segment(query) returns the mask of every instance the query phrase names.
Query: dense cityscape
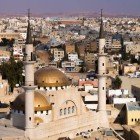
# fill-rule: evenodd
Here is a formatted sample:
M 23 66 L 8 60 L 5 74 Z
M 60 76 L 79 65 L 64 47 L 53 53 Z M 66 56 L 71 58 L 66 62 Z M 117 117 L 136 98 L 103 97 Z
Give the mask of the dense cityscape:
M 101 13 L 96 16 L 77 16 L 41 17 L 33 16 L 32 12 L 29 8 L 28 13 L 22 16 L 2 16 L 0 19 L 0 140 L 82 140 L 86 139 L 93 140 L 140 140 L 140 17 L 113 17 L 105 16 L 104 12 L 101 8 Z

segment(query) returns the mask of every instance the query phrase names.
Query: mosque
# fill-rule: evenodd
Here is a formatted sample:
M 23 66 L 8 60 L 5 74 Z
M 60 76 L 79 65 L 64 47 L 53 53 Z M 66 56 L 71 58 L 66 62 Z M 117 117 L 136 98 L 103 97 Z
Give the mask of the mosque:
M 25 52 L 26 52 L 24 64 L 25 68 L 25 78 L 24 93 L 19 94 L 16 98 L 11 105 L 11 117 L 14 128 L 15 127 L 18 129 L 23 129 L 25 133 L 25 137 L 34 140 L 46 139 L 47 140 L 56 140 L 61 137 L 65 137 L 74 138 L 82 133 L 80 132 L 88 131 L 90 132 L 95 131 L 99 128 L 108 128 L 109 126 L 106 110 L 106 76 L 107 78 L 106 69 L 106 62 L 105 64 L 107 54 L 104 53 L 105 39 L 103 33 L 103 26 L 102 15 L 101 18 L 101 24 L 99 38 L 99 48 L 98 75 L 99 83 L 98 88 L 99 86 L 98 97 L 98 110 L 96 111 L 89 110 L 85 105 L 82 99 L 80 92 L 77 87 L 73 86 L 68 78 L 64 73 L 59 70 L 55 68 L 49 67 L 42 68 L 34 73 L 34 67 L 35 61 L 33 56 L 34 52 L 33 51 L 33 47 L 31 35 L 30 22 L 30 13 L 28 16 L 28 20 L 27 35 Z

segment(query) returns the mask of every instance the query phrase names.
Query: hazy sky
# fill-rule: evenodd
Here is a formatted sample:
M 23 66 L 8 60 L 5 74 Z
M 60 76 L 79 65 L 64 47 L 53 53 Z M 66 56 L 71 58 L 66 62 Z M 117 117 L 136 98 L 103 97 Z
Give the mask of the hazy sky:
M 102 7 L 106 13 L 121 14 L 127 14 L 140 15 L 140 0 L 0 0 L 0 13 L 25 13 L 26 11 L 26 9 L 31 8 L 32 13 L 44 13 L 51 12 L 49 13 L 55 12 L 53 13 L 60 12 L 82 12 L 89 11 L 98 12 Z

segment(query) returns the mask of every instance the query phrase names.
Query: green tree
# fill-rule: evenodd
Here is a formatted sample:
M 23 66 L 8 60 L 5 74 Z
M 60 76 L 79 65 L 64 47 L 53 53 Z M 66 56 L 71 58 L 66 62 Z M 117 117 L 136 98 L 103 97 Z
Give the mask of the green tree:
M 114 81 L 113 82 L 113 88 L 115 89 L 119 89 L 121 87 L 122 81 L 119 77 L 120 76 L 116 76 Z
M 11 38 L 13 39 L 2 38 L 2 41 L 0 43 L 1 46 L 7 46 L 7 45 L 11 47 L 12 47 L 15 41 L 15 39 Z
M 16 62 L 12 56 L 9 61 L 10 62 L 3 62 L 1 66 L 0 67 L 0 71 L 2 75 L 2 76 L 4 79 L 8 79 L 9 84 L 11 89 L 12 92 L 14 88 L 16 84 L 17 84 L 21 85 L 23 82 L 22 71 L 23 73 L 23 63 L 20 61 Z

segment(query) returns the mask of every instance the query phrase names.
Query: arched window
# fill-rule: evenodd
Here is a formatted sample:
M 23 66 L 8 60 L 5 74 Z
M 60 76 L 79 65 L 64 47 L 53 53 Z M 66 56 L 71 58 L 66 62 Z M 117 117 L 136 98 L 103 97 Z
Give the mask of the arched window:
M 69 106 L 68 108 L 68 114 L 72 113 L 71 112 L 71 108 Z
M 65 107 L 64 111 L 64 115 L 66 115 L 66 111 L 67 111 Z
M 60 116 L 64 115 L 63 114 L 63 110 L 61 108 L 60 110 Z
M 72 107 L 72 113 L 76 112 L 75 111 L 75 107 L 73 105 Z

